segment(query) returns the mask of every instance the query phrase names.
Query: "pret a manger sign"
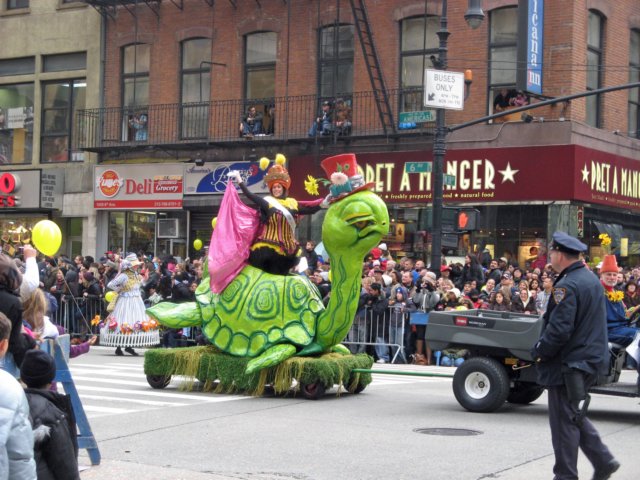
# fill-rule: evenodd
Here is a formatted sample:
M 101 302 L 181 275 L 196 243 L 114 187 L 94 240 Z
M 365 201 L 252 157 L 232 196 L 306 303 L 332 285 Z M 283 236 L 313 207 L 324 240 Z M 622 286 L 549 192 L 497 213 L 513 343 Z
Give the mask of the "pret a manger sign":
M 96 166 L 95 170 L 94 197 L 94 209 L 129 209 L 146 208 L 169 209 L 181 209 L 183 204 L 183 192 L 184 178 L 182 165 L 167 164 L 162 166 L 161 172 L 149 165 L 130 165 Z

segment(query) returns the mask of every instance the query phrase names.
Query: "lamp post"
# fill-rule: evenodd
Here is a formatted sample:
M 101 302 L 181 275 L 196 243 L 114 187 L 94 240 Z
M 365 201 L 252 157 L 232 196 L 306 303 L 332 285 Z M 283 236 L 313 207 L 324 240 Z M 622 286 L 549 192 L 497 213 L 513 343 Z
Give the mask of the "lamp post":
M 433 148 L 433 159 L 432 176 L 433 198 L 431 269 L 438 273 L 441 264 L 442 236 L 443 188 L 443 165 L 446 152 L 446 138 L 447 132 L 445 110 L 439 107 L 436 111 L 436 127 Z M 440 23 L 440 28 L 437 34 L 439 39 L 438 58 L 432 60 L 436 69 L 447 70 L 447 44 L 450 33 L 447 26 L 447 0 L 442 0 Z M 465 16 L 466 23 L 473 29 L 478 28 L 484 19 L 484 14 L 481 7 L 482 0 L 468 0 L 468 9 Z

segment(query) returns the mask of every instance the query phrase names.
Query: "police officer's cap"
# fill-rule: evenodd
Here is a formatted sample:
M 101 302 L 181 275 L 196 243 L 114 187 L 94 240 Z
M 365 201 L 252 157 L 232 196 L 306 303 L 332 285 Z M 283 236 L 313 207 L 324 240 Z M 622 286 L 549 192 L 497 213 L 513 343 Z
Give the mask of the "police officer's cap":
M 553 241 L 551 247 L 551 249 L 575 255 L 587 250 L 587 246 L 574 237 L 571 236 L 564 232 L 555 232 L 553 235 Z

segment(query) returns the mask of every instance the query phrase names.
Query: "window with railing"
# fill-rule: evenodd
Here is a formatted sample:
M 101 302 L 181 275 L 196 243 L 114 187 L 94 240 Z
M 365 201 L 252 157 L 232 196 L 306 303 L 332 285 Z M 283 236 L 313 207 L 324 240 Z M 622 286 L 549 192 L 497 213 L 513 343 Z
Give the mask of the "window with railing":
M 181 125 L 181 139 L 206 138 L 208 133 L 209 119 L 209 107 L 211 80 L 211 40 L 207 38 L 196 38 L 183 41 L 181 45 L 181 113 L 180 117 Z
M 437 31 L 439 27 L 439 18 L 434 16 L 422 16 L 404 19 L 401 23 L 401 73 L 400 84 L 402 91 L 400 98 L 400 112 L 424 111 L 423 101 L 424 77 L 425 68 L 433 68 L 430 59 L 430 55 L 437 55 L 439 41 L 437 35 Z
M 488 110 L 490 114 L 506 110 L 513 106 L 517 93 L 516 89 L 517 55 L 517 38 L 518 34 L 517 23 L 518 12 L 517 7 L 507 7 L 493 10 L 489 13 L 489 81 Z M 507 116 L 501 121 L 510 120 Z
M 122 48 L 122 98 L 123 106 L 122 141 L 140 141 L 144 142 L 148 140 L 148 130 L 149 116 L 148 112 L 149 94 L 150 44 L 134 44 Z
M 78 111 L 85 108 L 86 88 L 86 80 L 82 79 L 46 83 L 42 84 L 42 104 L 41 151 L 41 162 L 46 163 L 76 161 L 84 161 L 84 152 L 72 150 L 73 140 L 72 125 L 77 124 L 75 121 Z
M 629 91 L 628 120 L 628 131 L 630 136 L 640 138 L 640 88 L 636 88 Z M 640 82 L 640 30 L 631 30 L 629 56 L 629 83 Z
M 598 11 L 590 10 L 588 14 L 587 45 L 587 81 L 586 90 L 590 91 L 602 88 L 602 76 L 604 49 L 603 50 L 604 32 L 604 25 L 605 19 Z M 602 95 L 592 95 L 585 98 L 586 102 L 586 123 L 592 126 L 600 128 L 602 125 Z
M 275 122 L 275 112 L 271 107 L 274 101 L 275 93 L 275 82 L 277 51 L 277 32 L 258 32 L 246 35 L 244 56 L 245 60 L 244 111 L 241 115 L 239 133 L 243 133 L 246 124 L 245 120 L 251 108 L 255 107 L 258 120 L 249 125 L 251 135 L 272 132 Z

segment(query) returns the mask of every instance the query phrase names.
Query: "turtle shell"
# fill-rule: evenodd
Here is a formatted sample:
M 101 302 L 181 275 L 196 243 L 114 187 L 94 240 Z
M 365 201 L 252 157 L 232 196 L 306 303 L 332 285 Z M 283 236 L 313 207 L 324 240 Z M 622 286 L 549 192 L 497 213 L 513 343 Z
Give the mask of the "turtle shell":
M 325 309 L 317 289 L 306 277 L 298 275 L 272 275 L 249 265 L 245 267 L 231 283 L 219 295 L 211 294 L 212 308 L 208 308 L 200 302 L 203 320 L 203 332 L 214 345 L 223 351 L 233 355 L 255 357 L 274 344 L 287 343 L 302 347 L 311 343 L 315 336 L 318 313 Z

